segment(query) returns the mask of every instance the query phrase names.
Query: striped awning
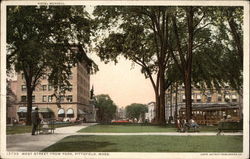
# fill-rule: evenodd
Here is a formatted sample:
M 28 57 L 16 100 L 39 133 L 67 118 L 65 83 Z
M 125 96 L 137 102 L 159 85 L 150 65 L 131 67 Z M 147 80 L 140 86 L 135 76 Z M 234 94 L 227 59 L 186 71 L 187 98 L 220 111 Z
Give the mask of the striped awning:
M 54 112 L 49 108 L 39 108 L 38 112 L 41 113 L 49 113 Z
M 72 110 L 71 108 L 67 110 L 66 114 L 74 114 L 73 108 Z
M 27 107 L 25 107 L 21 106 L 21 108 L 20 106 L 17 112 L 18 113 L 27 113 Z M 32 107 L 32 111 L 35 110 L 36 107 Z
M 87 113 L 80 109 L 78 109 L 78 114 L 81 115 L 86 115 Z
M 59 109 L 58 112 L 58 114 L 65 114 L 65 113 L 64 109 Z

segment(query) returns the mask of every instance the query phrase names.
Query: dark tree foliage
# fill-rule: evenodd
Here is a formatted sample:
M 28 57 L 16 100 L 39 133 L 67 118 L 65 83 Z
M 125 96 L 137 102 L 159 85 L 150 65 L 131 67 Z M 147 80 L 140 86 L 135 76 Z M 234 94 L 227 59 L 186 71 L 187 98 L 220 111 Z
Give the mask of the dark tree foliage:
M 141 66 L 142 70 L 146 77 L 150 79 L 155 92 L 156 106 L 156 122 L 160 124 L 165 123 L 165 101 L 164 97 L 165 91 L 170 85 L 176 82 L 184 83 L 186 100 L 186 118 L 190 120 L 192 109 L 192 102 L 191 97 L 192 85 L 201 88 L 212 88 L 214 87 L 218 89 L 227 83 L 232 87 L 238 90 L 242 87 L 242 58 L 243 54 L 242 49 L 242 7 L 211 7 L 189 6 L 177 7 L 155 6 L 97 6 L 95 11 L 98 33 L 96 34 L 97 42 L 96 50 L 101 59 L 106 62 L 113 61 L 117 62 L 119 55 L 121 55 L 137 64 Z M 153 75 L 157 76 L 154 82 Z
M 114 120 L 115 116 L 117 107 L 110 97 L 109 95 L 102 94 L 100 95 L 95 96 L 95 106 L 97 109 L 97 121 L 103 123 L 110 123 L 113 118 Z
M 147 106 L 143 104 L 133 103 L 133 104 L 126 106 L 125 110 L 126 112 L 126 117 L 133 120 L 136 118 L 138 121 L 141 118 L 143 121 L 145 118 L 145 113 L 149 112 L 148 111 L 148 110 Z
M 156 107 L 156 123 L 161 124 L 165 124 L 165 91 L 166 87 L 165 84 L 165 70 L 169 63 L 170 54 L 167 51 L 167 46 L 166 41 L 168 41 L 169 25 L 171 8 L 165 7 L 159 7 L 129 6 L 114 6 L 110 7 L 102 6 L 97 6 L 94 11 L 94 15 L 96 16 L 97 28 L 97 45 L 96 50 L 101 59 L 106 62 L 112 61 L 117 62 L 117 58 L 121 55 L 137 64 L 141 66 L 141 70 L 145 77 L 150 79 L 155 93 Z

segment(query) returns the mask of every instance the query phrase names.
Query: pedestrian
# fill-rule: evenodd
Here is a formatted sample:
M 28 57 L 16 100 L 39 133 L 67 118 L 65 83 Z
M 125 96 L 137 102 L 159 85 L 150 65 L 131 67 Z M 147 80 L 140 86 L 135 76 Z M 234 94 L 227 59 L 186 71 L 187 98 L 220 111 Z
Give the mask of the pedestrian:
M 224 112 L 223 114 L 223 119 L 222 117 L 221 121 L 226 121 L 227 117 L 227 116 Z
M 39 108 L 34 108 L 36 109 L 32 112 L 31 116 L 32 126 L 32 135 L 35 135 L 35 133 L 39 124 L 40 124 L 41 119 L 39 118 L 38 109 Z
M 199 126 L 191 116 L 190 122 L 190 126 L 194 128 L 199 128 Z

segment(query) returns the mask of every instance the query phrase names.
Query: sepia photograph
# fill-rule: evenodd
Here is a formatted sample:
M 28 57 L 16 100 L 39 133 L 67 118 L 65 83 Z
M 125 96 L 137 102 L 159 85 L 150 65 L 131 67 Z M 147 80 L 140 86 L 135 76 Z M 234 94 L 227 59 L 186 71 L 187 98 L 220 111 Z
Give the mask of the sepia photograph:
M 145 1 L 96 1 L 1 1 L 1 8 L 1 126 L 0 136 L 1 148 L 0 158 L 106 158 L 158 158 L 206 158 L 245 159 L 249 158 L 249 7 L 248 1 Z

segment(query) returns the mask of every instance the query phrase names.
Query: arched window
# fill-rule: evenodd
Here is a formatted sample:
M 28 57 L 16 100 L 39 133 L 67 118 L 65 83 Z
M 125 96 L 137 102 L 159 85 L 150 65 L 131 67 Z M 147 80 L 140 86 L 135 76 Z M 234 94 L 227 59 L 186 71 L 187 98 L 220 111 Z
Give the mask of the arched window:
M 230 95 L 226 94 L 225 96 L 225 100 L 226 102 L 230 102 Z
M 63 110 L 62 108 L 58 110 L 58 117 L 65 117 L 65 113 L 64 108 Z
M 197 102 L 201 102 L 201 95 L 199 94 L 197 94 L 196 99 Z
M 66 113 L 67 117 L 71 117 L 69 118 L 74 117 L 74 110 L 71 108 L 69 108 Z

